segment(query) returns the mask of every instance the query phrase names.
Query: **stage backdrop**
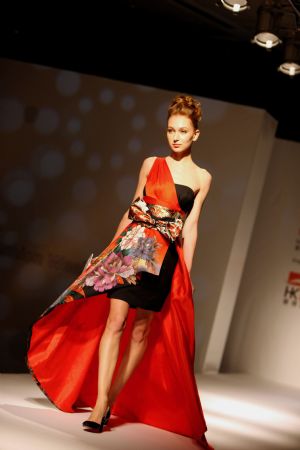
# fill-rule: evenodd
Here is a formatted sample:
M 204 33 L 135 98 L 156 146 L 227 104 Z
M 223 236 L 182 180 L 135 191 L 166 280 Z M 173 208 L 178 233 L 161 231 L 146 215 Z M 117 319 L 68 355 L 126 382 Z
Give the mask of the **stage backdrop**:
M 246 372 L 294 387 L 300 388 L 300 363 L 299 352 L 300 330 L 300 143 L 277 140 L 274 149 L 265 184 L 256 222 L 242 279 L 221 369 L 223 371 Z
M 122 216 L 132 199 L 136 186 L 139 169 L 144 158 L 151 155 L 167 155 L 169 151 L 166 140 L 166 113 L 168 104 L 176 93 L 142 86 L 8 60 L 0 60 L 0 95 L 1 195 L 0 219 L 1 231 L 0 343 L 1 347 L 0 371 L 21 372 L 25 370 L 24 358 L 27 328 L 51 302 L 62 292 L 81 271 L 86 260 L 91 253 L 98 254 L 111 240 Z M 275 132 L 276 122 L 263 110 L 199 97 L 203 105 L 203 121 L 200 138 L 193 149 L 193 160 L 212 174 L 213 182 L 199 222 L 199 234 L 192 275 L 195 287 L 196 370 L 218 370 L 242 272 Z M 226 311 L 223 318 L 218 318 L 216 328 L 216 314 L 220 308 Z M 238 268 L 233 264 L 238 260 Z

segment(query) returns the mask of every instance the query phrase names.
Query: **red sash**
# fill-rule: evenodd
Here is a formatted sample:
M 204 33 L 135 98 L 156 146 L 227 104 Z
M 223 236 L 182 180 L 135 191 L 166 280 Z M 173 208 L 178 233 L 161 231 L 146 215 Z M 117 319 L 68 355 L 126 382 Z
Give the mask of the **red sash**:
M 194 309 L 190 277 L 184 261 L 183 252 L 180 241 L 176 239 L 176 248 L 179 256 L 172 281 L 171 290 L 160 312 L 155 312 L 148 338 L 148 346 L 141 361 L 117 398 L 112 409 L 112 414 L 129 421 L 137 421 L 184 435 L 199 439 L 207 429 L 198 393 L 194 372 L 194 354 L 195 350 L 194 329 Z M 91 297 L 73 301 L 69 297 L 67 302 L 55 306 L 45 315 L 40 317 L 32 326 L 28 344 L 27 364 L 32 375 L 47 397 L 62 411 L 72 412 L 81 407 L 94 407 L 97 395 L 98 349 L 100 339 L 104 330 L 109 311 L 109 299 L 104 292 Z M 160 204 L 169 208 L 181 211 L 171 173 L 164 158 L 158 157 L 153 164 L 146 183 L 146 196 Z M 130 334 L 136 309 L 130 308 L 127 319 L 127 323 L 121 339 L 117 369 L 130 338 Z

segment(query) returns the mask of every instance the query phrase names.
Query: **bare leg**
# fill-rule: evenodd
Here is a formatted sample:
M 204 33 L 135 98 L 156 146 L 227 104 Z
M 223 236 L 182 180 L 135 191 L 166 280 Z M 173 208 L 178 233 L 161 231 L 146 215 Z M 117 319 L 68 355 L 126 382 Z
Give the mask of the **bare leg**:
M 119 347 L 120 341 L 126 322 L 129 306 L 129 304 L 123 300 L 111 298 L 110 301 L 110 310 L 105 329 L 101 338 L 99 346 L 99 361 L 98 384 L 98 392 L 95 406 L 88 419 L 89 420 L 100 423 L 103 416 L 106 411 L 108 404 L 108 394 L 110 387 L 119 352 Z
M 150 330 L 150 326 L 154 312 L 138 308 L 137 309 L 132 331 L 131 340 L 127 347 L 123 357 L 117 374 L 113 384 L 109 392 L 109 404 L 112 405 L 117 396 L 142 358 L 143 355 L 147 346 L 147 337 Z

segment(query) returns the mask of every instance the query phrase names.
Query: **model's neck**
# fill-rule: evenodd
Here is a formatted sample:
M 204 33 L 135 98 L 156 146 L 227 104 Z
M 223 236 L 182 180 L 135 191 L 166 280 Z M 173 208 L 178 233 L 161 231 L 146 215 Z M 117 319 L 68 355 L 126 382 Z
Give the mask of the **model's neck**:
M 181 153 L 171 151 L 170 156 L 173 159 L 177 161 L 186 161 L 184 162 L 192 161 L 191 149 L 187 149 L 186 151 L 180 152 Z

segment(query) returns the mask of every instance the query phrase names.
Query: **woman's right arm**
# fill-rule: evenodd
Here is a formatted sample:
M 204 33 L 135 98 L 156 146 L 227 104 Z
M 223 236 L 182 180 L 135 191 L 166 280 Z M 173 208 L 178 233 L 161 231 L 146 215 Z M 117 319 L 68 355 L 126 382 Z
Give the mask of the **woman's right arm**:
M 152 157 L 147 157 L 143 162 L 140 170 L 139 175 L 137 186 L 134 194 L 132 202 L 138 197 L 142 198 L 143 196 L 143 189 L 146 183 L 147 179 L 147 177 L 156 157 Z M 114 236 L 112 240 L 114 240 L 121 232 L 126 226 L 132 222 L 132 220 L 128 218 L 129 208 L 128 208 L 122 217 Z

